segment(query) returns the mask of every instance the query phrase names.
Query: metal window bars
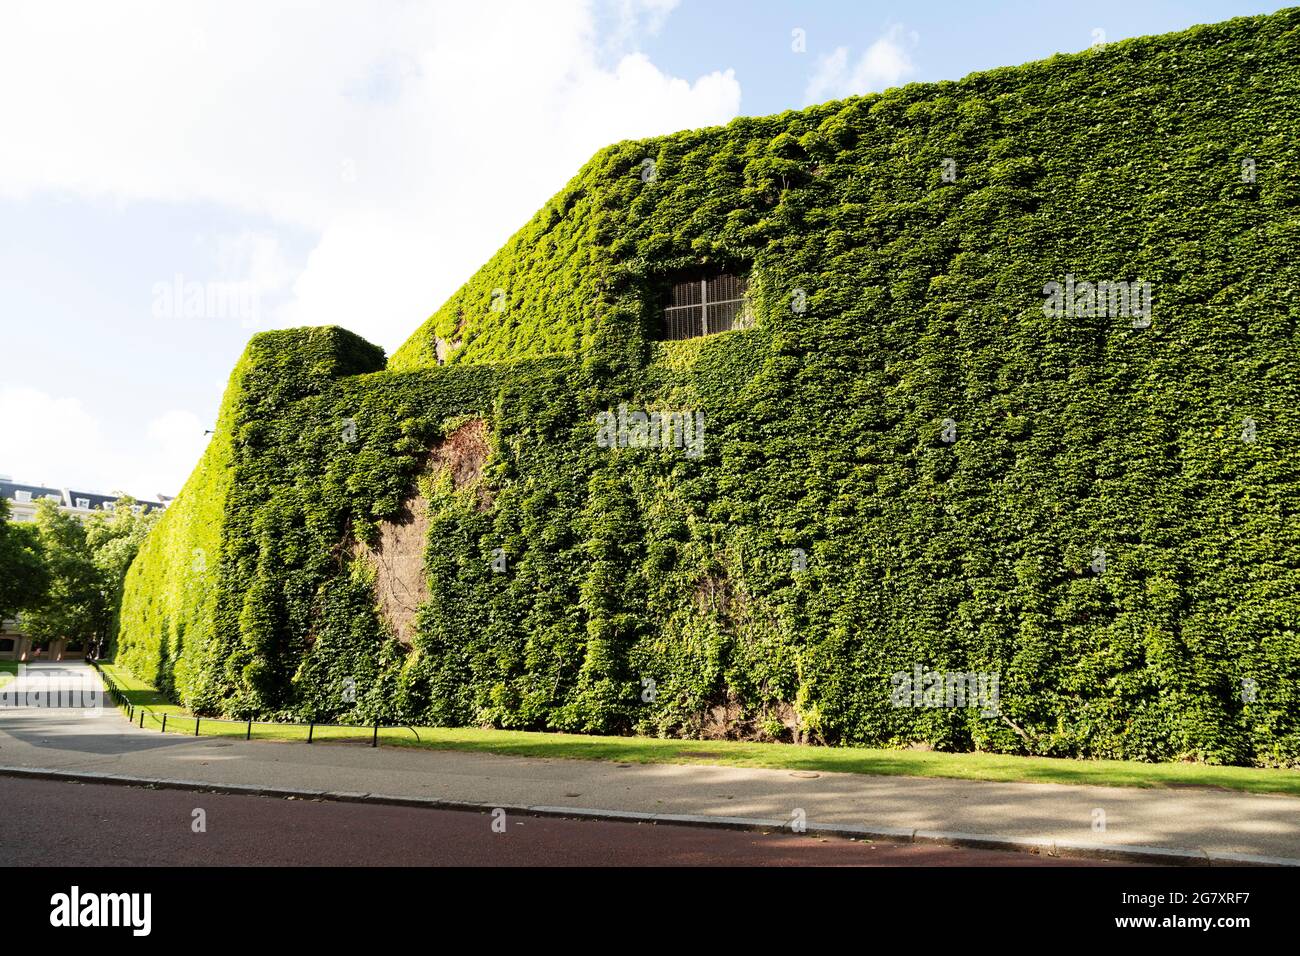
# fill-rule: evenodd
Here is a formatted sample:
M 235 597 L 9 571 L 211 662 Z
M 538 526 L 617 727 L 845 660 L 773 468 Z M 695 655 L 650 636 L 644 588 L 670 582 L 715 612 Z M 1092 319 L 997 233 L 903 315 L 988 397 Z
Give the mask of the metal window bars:
M 728 274 L 719 274 L 711 277 L 674 283 L 663 317 L 663 339 L 677 340 L 719 333 L 743 326 L 748 318 L 746 294 L 747 283 L 744 278 Z

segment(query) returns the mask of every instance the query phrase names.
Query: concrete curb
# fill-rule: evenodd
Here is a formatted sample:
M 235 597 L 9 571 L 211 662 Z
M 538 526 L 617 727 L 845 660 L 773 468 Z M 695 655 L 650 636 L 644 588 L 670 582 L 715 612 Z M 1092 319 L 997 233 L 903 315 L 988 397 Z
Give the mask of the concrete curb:
M 790 830 L 790 820 L 701 815 L 656 813 L 576 807 L 510 805 L 353 791 L 338 791 L 139 777 L 92 771 L 75 771 L 0 765 L 0 775 L 13 777 L 293 799 L 318 800 L 478 812 L 502 809 L 510 813 L 539 816 L 757 831 Z M 1207 851 L 1203 849 L 1063 841 L 947 831 L 808 823 L 805 833 L 812 835 L 1034 853 L 1063 858 L 1096 859 L 1159 865 L 1196 866 L 1277 866 L 1300 867 L 1300 859 Z

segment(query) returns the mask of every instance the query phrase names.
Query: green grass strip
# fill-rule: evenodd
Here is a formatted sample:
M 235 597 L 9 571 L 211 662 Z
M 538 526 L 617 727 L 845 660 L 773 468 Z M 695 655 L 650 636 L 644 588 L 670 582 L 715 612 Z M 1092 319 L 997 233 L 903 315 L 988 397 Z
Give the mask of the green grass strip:
M 1162 764 L 1114 760 L 1086 760 L 973 753 L 948 753 L 845 747 L 821 747 L 734 741 L 701 741 L 640 737 L 618 737 L 473 728 L 415 728 L 381 727 L 378 738 L 383 745 L 540 758 L 576 759 L 645 764 L 691 764 L 770 769 L 1079 785 L 1150 787 L 1200 787 L 1300 796 L 1300 770 L 1249 768 L 1186 763 Z M 118 665 L 104 664 L 102 669 L 112 677 L 134 705 L 148 707 L 143 727 L 161 731 L 162 715 L 167 714 L 167 732 L 194 735 L 196 718 L 165 699 L 159 692 Z M 252 739 L 306 742 L 308 731 L 306 725 L 253 723 Z M 374 727 L 328 727 L 317 725 L 312 732 L 313 742 L 370 742 Z M 247 723 L 199 718 L 200 736 L 246 736 Z

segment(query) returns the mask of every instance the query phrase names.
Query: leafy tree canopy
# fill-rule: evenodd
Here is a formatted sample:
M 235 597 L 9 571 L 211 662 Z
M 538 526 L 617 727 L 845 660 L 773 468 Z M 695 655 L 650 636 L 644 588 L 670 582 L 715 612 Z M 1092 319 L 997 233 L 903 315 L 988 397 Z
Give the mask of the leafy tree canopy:
M 33 526 L 13 523 L 8 501 L 0 498 L 0 619 L 8 618 L 42 602 L 48 589 L 49 581 L 39 538 Z

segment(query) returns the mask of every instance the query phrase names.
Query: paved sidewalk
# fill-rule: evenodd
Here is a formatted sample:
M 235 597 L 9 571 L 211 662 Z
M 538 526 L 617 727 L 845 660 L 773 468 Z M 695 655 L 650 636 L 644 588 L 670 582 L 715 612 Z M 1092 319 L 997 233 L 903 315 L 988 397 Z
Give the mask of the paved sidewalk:
M 623 764 L 331 744 L 278 743 L 166 735 L 134 727 L 108 706 L 95 717 L 73 710 L 0 710 L 0 767 L 103 773 L 224 786 L 239 785 L 401 798 L 430 798 L 453 803 L 569 811 L 697 816 L 723 825 L 740 819 L 782 825 L 802 810 L 809 827 L 866 828 L 920 841 L 958 834 L 1037 843 L 1069 853 L 1076 843 L 1192 851 L 1209 863 L 1218 855 L 1266 857 L 1300 862 L 1300 798 L 1190 788 L 1148 789 L 975 781 L 697 766 Z M 67 680 L 83 679 L 88 666 L 59 664 Z

